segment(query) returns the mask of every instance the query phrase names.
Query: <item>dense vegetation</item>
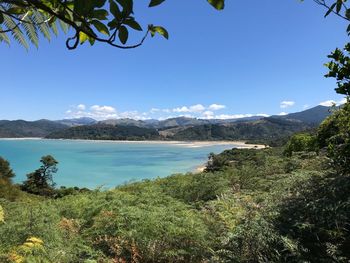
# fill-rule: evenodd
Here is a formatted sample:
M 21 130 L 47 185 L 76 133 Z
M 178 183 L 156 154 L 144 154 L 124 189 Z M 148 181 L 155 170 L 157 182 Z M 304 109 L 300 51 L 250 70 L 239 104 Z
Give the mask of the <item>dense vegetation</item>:
M 24 192 L 10 182 L 13 175 L 8 163 L 2 159 L 0 164 L 0 177 L 2 184 L 8 186 L 0 188 L 0 262 L 7 262 L 348 262 L 350 258 L 348 247 L 350 243 L 350 182 L 348 150 L 350 143 L 349 138 L 350 108 L 348 103 L 324 122 L 315 134 L 300 134 L 293 137 L 285 148 L 275 148 L 243 150 L 237 149 L 228 150 L 218 155 L 211 154 L 205 172 L 197 174 L 179 174 L 159 179 L 124 185 L 108 191 L 65 191 L 58 195 L 43 196 L 43 193 Z M 44 176 L 45 158 L 37 172 Z
M 0 123 L 0 137 L 5 138 L 11 138 L 34 137 L 44 137 L 53 132 L 59 131 L 67 128 L 67 126 L 59 123 L 54 122 L 47 120 L 40 120 L 32 122 L 28 121 L 21 120 L 13 121 L 2 120 Z
M 74 127 L 53 133 L 46 136 L 46 138 L 55 139 L 81 139 L 104 140 L 146 140 L 159 139 L 159 135 L 156 129 L 149 128 L 145 128 L 134 126 L 118 126 L 102 124 L 92 125 L 80 126 Z

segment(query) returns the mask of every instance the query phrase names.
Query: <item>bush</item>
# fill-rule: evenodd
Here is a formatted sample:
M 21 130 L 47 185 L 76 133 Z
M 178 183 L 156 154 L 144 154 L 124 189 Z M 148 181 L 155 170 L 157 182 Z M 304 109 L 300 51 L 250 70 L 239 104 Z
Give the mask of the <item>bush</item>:
M 292 136 L 285 146 L 284 153 L 286 156 L 290 156 L 295 152 L 299 152 L 306 151 L 304 152 L 318 151 L 316 136 L 313 135 L 308 133 L 300 133 Z

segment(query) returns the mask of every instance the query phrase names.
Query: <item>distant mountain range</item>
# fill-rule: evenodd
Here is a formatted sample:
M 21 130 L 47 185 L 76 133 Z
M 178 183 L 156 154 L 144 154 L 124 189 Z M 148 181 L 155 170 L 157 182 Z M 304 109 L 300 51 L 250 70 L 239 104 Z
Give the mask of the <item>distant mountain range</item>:
M 160 121 L 154 120 L 114 119 L 101 121 L 97 121 L 91 118 L 86 118 L 66 119 L 54 121 L 46 120 L 40 120 L 31 122 L 22 120 L 10 121 L 4 120 L 0 122 L 0 137 L 5 138 L 41 137 L 50 138 L 81 139 L 129 140 L 242 140 L 268 142 L 277 141 L 296 132 L 315 128 L 327 117 L 330 115 L 330 107 L 318 106 L 307 110 L 282 116 L 277 116 L 265 117 L 255 116 L 247 118 L 223 120 L 215 119 L 208 120 L 183 117 L 173 118 Z

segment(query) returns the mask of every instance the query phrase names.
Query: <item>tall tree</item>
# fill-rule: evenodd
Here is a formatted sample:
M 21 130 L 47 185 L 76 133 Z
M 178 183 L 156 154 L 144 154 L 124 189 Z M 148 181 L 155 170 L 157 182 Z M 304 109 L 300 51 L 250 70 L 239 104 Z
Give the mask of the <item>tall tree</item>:
M 27 180 L 23 183 L 22 188 L 23 190 L 34 194 L 43 195 L 48 196 L 46 195 L 51 195 L 55 184 L 53 181 L 53 176 L 58 170 L 57 166 L 58 162 L 51 155 L 47 155 L 42 157 L 40 161 L 42 164 L 40 168 L 31 173 L 27 175 Z
M 10 167 L 10 166 L 9 162 L 1 157 L 0 158 L 0 181 L 2 181 L 6 183 L 12 183 L 12 179 L 15 175 L 13 171 Z

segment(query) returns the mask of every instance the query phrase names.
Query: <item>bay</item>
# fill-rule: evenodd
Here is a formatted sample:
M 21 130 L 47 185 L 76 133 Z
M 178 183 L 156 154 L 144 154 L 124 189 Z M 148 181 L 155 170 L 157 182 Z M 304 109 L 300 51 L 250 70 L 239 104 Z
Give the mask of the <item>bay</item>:
M 236 146 L 231 144 L 221 144 L 215 145 L 205 144 L 199 145 L 192 143 L 172 143 L 146 142 L 77 141 L 73 140 L 13 139 L 0 139 L 0 156 L 4 158 L 10 162 L 12 168 L 16 174 L 14 181 L 18 183 L 26 179 L 26 175 L 39 167 L 40 163 L 39 161 L 42 156 L 50 154 L 59 162 L 58 167 L 58 172 L 54 176 L 54 180 L 58 186 L 70 186 L 86 187 L 92 189 L 98 187 L 111 188 L 124 183 L 146 179 L 153 179 L 159 177 L 164 177 L 176 173 L 183 173 L 192 171 L 207 161 L 207 157 L 210 152 L 219 153 L 226 149 L 229 149 Z

